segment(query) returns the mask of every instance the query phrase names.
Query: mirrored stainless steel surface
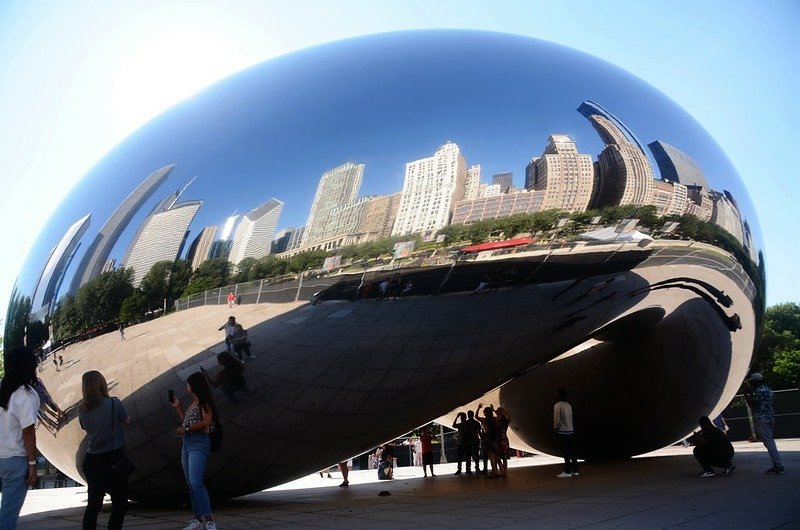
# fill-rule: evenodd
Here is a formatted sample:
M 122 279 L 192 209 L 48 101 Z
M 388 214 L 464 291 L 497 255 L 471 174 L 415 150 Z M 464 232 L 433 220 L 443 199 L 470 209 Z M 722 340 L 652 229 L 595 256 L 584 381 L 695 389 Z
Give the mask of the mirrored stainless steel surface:
M 219 328 L 231 314 L 247 329 L 254 359 L 243 355 L 247 388 L 232 393 L 215 390 L 225 429 L 224 447 L 209 460 L 208 484 L 214 496 L 229 497 L 259 491 L 360 453 L 475 400 L 489 399 L 511 411 L 514 445 L 557 454 L 551 416 L 556 388 L 568 388 L 574 404 L 581 458 L 637 455 L 677 441 L 694 427 L 699 416 L 717 414 L 730 401 L 747 372 L 764 308 L 764 268 L 757 220 L 743 184 L 724 153 L 690 116 L 651 86 L 603 61 L 556 45 L 515 36 L 471 31 L 418 31 L 352 39 L 298 52 L 258 65 L 214 85 L 148 123 L 99 161 L 50 217 L 19 275 L 6 318 L 5 346 L 24 342 L 42 353 L 41 378 L 67 417 L 38 431 L 42 454 L 78 481 L 86 440 L 77 420 L 83 371 L 100 369 L 131 414 L 127 448 L 135 467 L 130 495 L 146 502 L 175 502 L 185 496 L 174 413 L 166 400 L 168 389 L 185 398 L 186 377 L 201 367 L 217 371 L 216 355 L 228 349 Z

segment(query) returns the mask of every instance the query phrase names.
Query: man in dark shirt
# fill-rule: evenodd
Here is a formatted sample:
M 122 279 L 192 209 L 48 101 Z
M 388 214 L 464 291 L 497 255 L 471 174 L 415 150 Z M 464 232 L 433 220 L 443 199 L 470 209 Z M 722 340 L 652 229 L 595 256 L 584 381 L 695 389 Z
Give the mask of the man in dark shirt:
M 731 474 L 735 468 L 732 462 L 734 451 L 732 444 L 724 433 L 715 427 L 711 421 L 707 416 L 702 416 L 698 422 L 702 430 L 691 437 L 696 446 L 693 452 L 696 459 L 703 469 L 700 475 L 702 477 L 707 477 L 716 476 L 713 467 L 724 468 L 723 475 L 727 476 Z

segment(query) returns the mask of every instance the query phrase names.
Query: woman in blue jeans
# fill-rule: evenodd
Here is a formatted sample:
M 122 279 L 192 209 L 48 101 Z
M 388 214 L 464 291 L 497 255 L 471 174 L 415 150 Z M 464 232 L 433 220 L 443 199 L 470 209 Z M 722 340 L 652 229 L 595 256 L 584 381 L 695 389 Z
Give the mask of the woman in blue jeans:
M 209 432 L 217 415 L 216 409 L 211 390 L 204 376 L 198 371 L 188 377 L 187 386 L 192 402 L 185 412 L 178 400 L 174 399 L 172 403 L 183 423 L 176 430 L 176 435 L 183 436 L 182 465 L 189 489 L 191 503 L 195 518 L 191 520 L 184 530 L 216 530 L 211 511 L 210 499 L 204 483 L 204 475 L 210 448 Z
M 36 361 L 32 352 L 23 346 L 7 351 L 5 355 L 5 374 L 0 384 L 0 490 L 2 494 L 2 501 L 0 505 L 0 530 L 16 530 L 18 517 L 29 487 L 36 482 L 36 446 L 35 425 L 40 403 L 38 395 L 32 387 L 36 377 Z

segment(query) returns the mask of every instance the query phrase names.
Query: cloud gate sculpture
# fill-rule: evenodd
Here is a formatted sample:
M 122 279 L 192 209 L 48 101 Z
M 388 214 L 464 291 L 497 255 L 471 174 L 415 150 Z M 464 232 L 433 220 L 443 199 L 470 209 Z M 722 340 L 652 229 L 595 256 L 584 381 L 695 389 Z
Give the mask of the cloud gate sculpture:
M 5 346 L 26 343 L 42 354 L 41 377 L 67 419 L 44 423 L 38 438 L 42 453 L 67 475 L 79 480 L 85 440 L 76 418 L 82 372 L 100 369 L 131 414 L 126 448 L 136 470 L 130 480 L 132 497 L 146 502 L 172 502 L 185 496 L 168 390 L 184 395 L 186 377 L 203 366 L 213 371 L 225 344 L 219 328 L 232 313 L 247 329 L 255 358 L 243 365 L 253 393 L 216 394 L 226 434 L 223 448 L 210 459 L 207 480 L 213 496 L 233 497 L 264 489 L 360 453 L 488 394 L 510 411 L 516 445 L 558 455 L 550 424 L 554 392 L 561 386 L 571 391 L 582 458 L 628 457 L 670 444 L 691 430 L 699 416 L 719 413 L 735 394 L 748 369 L 764 308 L 763 258 L 755 213 L 736 171 L 709 135 L 680 108 L 644 82 L 598 59 L 556 45 L 521 37 L 470 31 L 418 31 L 358 38 L 305 50 L 260 64 L 214 85 L 153 120 L 114 149 L 91 170 L 50 217 L 19 276 L 7 314 Z M 116 330 L 126 321 L 125 342 Z

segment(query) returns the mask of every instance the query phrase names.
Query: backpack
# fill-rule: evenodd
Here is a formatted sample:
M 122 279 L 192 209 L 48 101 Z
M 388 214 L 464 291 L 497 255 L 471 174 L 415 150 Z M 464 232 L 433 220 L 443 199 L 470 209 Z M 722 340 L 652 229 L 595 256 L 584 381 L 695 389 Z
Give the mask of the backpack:
M 215 452 L 219 451 L 222 445 L 223 439 L 223 431 L 221 423 L 219 419 L 215 419 L 212 428 L 209 433 L 210 447 L 210 452 Z

